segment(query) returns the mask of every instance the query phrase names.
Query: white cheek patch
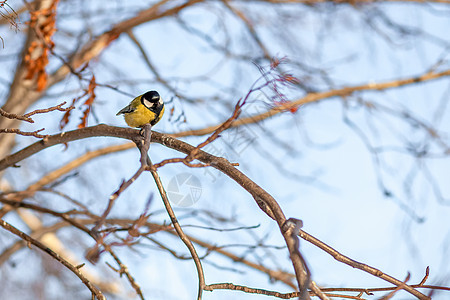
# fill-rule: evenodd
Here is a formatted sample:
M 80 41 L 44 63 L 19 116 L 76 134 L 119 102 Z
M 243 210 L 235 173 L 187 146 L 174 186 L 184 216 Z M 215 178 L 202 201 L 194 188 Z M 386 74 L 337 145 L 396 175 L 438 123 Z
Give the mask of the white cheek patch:
M 159 105 L 163 105 L 163 101 L 161 97 L 158 102 Z
M 144 98 L 143 104 L 148 108 L 150 108 L 152 105 L 152 103 L 146 99 Z

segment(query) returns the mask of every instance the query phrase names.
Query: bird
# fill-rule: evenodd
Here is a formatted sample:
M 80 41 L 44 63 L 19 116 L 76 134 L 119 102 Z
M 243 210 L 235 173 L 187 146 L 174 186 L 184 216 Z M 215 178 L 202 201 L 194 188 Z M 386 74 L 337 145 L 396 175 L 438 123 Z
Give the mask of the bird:
M 155 125 L 162 117 L 164 113 L 164 103 L 161 97 L 157 91 L 152 90 L 138 96 L 131 101 L 128 106 L 125 107 L 118 112 L 116 116 L 123 114 L 126 122 L 128 126 L 133 127 L 141 128 L 147 124 Z

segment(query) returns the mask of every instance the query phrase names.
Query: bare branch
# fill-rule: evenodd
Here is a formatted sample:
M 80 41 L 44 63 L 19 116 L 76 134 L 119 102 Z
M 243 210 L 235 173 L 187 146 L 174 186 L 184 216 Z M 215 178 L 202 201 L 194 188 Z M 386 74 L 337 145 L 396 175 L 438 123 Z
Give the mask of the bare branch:
M 296 274 L 299 286 L 302 287 L 304 273 L 302 259 L 298 256 L 291 256 L 296 252 L 295 243 L 292 243 L 291 232 L 285 228 L 286 219 L 283 212 L 274 198 L 259 186 L 238 170 L 230 163 L 225 159 L 211 155 L 203 151 L 199 150 L 196 159 L 208 164 L 226 174 L 238 183 L 254 197 L 262 200 L 270 209 L 286 241 Z M 71 141 L 89 137 L 100 136 L 106 136 L 126 138 L 136 141 L 140 140 L 139 131 L 129 128 L 123 128 L 104 125 L 92 126 L 56 135 L 50 136 L 43 142 L 37 142 L 1 160 L 0 161 L 0 171 L 8 167 L 13 165 L 31 155 L 51 146 L 61 143 L 67 143 Z M 404 289 L 420 299 L 430 299 L 410 286 L 404 284 L 400 281 L 372 267 L 362 264 L 344 256 L 324 243 L 316 239 L 300 230 L 300 236 L 331 255 L 340 261 L 367 272 L 371 274 L 403 288 Z M 152 140 L 175 150 L 188 154 L 196 148 L 183 142 L 157 132 L 152 132 Z
M 15 164 L 24 159 L 42 150 L 52 146 L 90 137 L 101 136 L 105 136 L 118 137 L 135 141 L 141 140 L 140 139 L 139 131 L 130 128 L 112 127 L 103 124 L 95 126 L 79 129 L 67 132 L 63 132 L 55 135 L 48 136 L 44 139 L 27 147 L 20 151 L 6 157 L 0 161 L 0 171 Z
M 293 274 L 289 273 L 279 270 L 272 270 L 264 266 L 245 259 L 225 250 L 218 247 L 205 242 L 189 234 L 189 239 L 196 244 L 200 245 L 202 247 L 206 248 L 210 251 L 213 251 L 231 259 L 232 261 L 236 261 L 240 262 L 249 267 L 257 270 L 267 274 L 269 277 L 280 281 L 294 289 L 297 287 L 291 280 L 296 276 Z M 173 234 L 172 231 L 167 231 L 168 233 Z
M 118 190 L 112 194 L 109 198 L 108 205 L 102 216 L 95 227 L 91 231 L 95 232 L 100 228 L 110 212 L 116 199 L 120 196 L 121 193 L 129 187 L 132 183 L 136 181 L 143 171 L 145 171 L 148 164 L 148 158 L 147 154 L 150 147 L 151 137 L 151 131 L 152 125 L 147 124 L 142 128 L 141 132 L 143 135 L 143 139 L 135 143 L 139 149 L 141 154 L 140 161 L 141 165 L 134 175 L 127 181 L 122 182 Z
M 55 106 L 44 109 L 38 109 L 23 115 L 13 114 L 15 113 L 9 113 L 0 108 L 0 115 L 4 117 L 9 119 L 13 119 L 22 120 L 30 123 L 34 123 L 34 119 L 30 118 L 33 115 L 46 113 L 57 110 L 59 111 L 66 112 L 71 110 L 75 108 L 72 106 L 65 108 L 61 107 L 67 103 L 65 101 L 60 104 Z
M 427 300 L 431 299 L 418 291 L 412 287 L 393 277 L 386 274 L 381 271 L 366 264 L 361 263 L 354 260 L 340 253 L 331 247 L 309 234 L 302 230 L 299 231 L 299 236 L 303 239 L 311 243 L 324 251 L 329 254 L 335 259 L 340 262 L 344 263 L 352 267 L 363 271 L 380 278 L 381 279 L 393 284 L 410 293 L 419 299 Z
M 287 293 L 283 293 L 272 291 L 261 289 L 252 288 L 245 286 L 240 285 L 236 285 L 232 283 L 219 283 L 215 284 L 210 284 L 204 287 L 206 291 L 211 291 L 219 289 L 224 289 L 241 291 L 246 293 L 257 294 L 276 297 L 282 299 L 290 299 L 295 297 L 299 297 L 299 293 L 297 292 Z
M 202 300 L 202 295 L 205 285 L 205 281 L 203 268 L 199 257 L 195 248 L 187 235 L 183 231 L 181 226 L 178 221 L 169 201 L 167 195 L 157 171 L 152 168 L 150 171 L 154 179 L 157 186 L 167 212 L 171 220 L 172 224 L 180 238 L 189 250 L 197 268 L 197 272 L 199 283 L 197 300 Z
M 34 121 L 30 118 L 24 116 L 16 115 L 18 114 L 9 113 L 4 110 L 0 108 L 0 115 L 6 118 L 13 119 L 23 120 L 28 122 L 30 123 L 34 123 Z
M 291 280 L 295 275 L 279 270 L 272 270 L 262 265 L 250 261 L 242 257 L 236 255 L 219 247 L 210 244 L 191 235 L 187 235 L 188 239 L 211 252 L 215 252 L 228 258 L 235 262 L 239 262 L 249 267 L 267 274 L 272 279 L 278 280 L 295 289 L 296 287 Z M 65 222 L 82 231 L 90 235 L 91 235 L 91 230 L 85 226 L 94 222 L 99 218 L 91 214 L 89 219 L 80 219 L 76 220 L 71 217 L 81 214 L 79 213 L 86 214 L 86 212 L 71 211 L 67 212 L 58 212 L 53 210 L 29 203 L 21 202 L 0 197 L 0 202 L 15 208 L 19 207 L 29 209 L 37 212 L 51 215 L 60 218 Z M 151 229 L 156 227 L 172 235 L 178 236 L 178 235 L 172 226 L 162 225 L 146 222 L 144 225 Z M 123 226 L 127 226 L 127 224 L 137 222 L 132 220 L 112 219 L 107 219 L 105 223 Z M 111 252 L 112 248 L 108 245 L 102 244 L 105 248 L 105 252 Z M 18 194 L 20 196 L 23 192 L 17 192 L 19 193 L 8 194 L 9 198 Z M 154 230 L 142 234 L 145 235 L 156 232 Z M 0 260 L 0 265 L 5 260 Z
M 42 139 L 48 137 L 48 135 L 42 135 L 38 133 L 41 132 L 46 129 L 45 128 L 41 128 L 41 129 L 35 131 L 29 132 L 22 131 L 18 129 L 13 129 L 3 128 L 5 129 L 0 129 L 0 133 L 12 133 L 24 136 L 31 136 Z
M 133 288 L 136 292 L 140 299 L 144 300 L 144 297 L 140 287 L 137 283 L 133 276 L 130 273 L 127 266 L 123 263 L 117 255 L 112 249 L 110 246 L 104 248 L 111 255 L 118 265 L 119 265 L 120 269 L 118 270 L 114 269 L 111 265 L 110 267 L 120 275 L 125 274 L 128 280 Z M 104 246 L 106 246 L 105 243 Z
M 306 104 L 336 97 L 348 96 L 356 92 L 371 91 L 379 91 L 401 87 L 423 82 L 431 81 L 445 77 L 450 76 L 450 69 L 441 72 L 429 71 L 421 75 L 417 76 L 378 83 L 372 83 L 361 85 L 329 90 L 324 92 L 310 93 L 299 99 L 284 103 L 270 109 L 265 112 L 252 116 L 235 120 L 231 123 L 230 128 L 250 124 L 257 123 L 273 116 L 277 114 L 285 112 L 293 108 Z M 194 136 L 205 135 L 214 132 L 220 125 L 205 127 L 204 129 L 191 130 L 170 134 L 175 137 Z
M 148 67 L 155 76 L 157 81 L 164 85 L 171 92 L 178 97 L 184 97 L 180 95 L 174 87 L 170 85 L 170 83 L 161 76 L 159 72 L 151 61 L 145 50 L 137 38 L 131 30 L 130 30 L 126 32 L 129 37 L 137 47 L 143 57 L 144 60 Z
M 46 79 L 46 89 L 63 80 L 67 75 L 88 63 L 92 59 L 96 57 L 123 33 L 128 31 L 135 27 L 147 22 L 176 14 L 187 7 L 192 6 L 205 0 L 190 0 L 177 6 L 166 8 L 165 5 L 170 1 L 166 0 L 161 0 L 157 3 L 133 17 L 118 23 L 111 29 L 101 34 L 95 39 L 82 46 L 81 49 L 72 55 L 70 62 L 64 62 L 63 65 Z M 2 108 L 6 111 L 13 111 L 17 114 L 24 113 L 28 107 L 40 98 L 45 92 L 35 90 L 36 84 L 36 79 L 30 80 L 24 80 L 27 70 L 27 65 L 24 57 L 21 63 L 16 71 L 14 80 L 12 84 L 8 98 L 5 104 Z M 14 136 L 6 135 L 8 136 L 0 136 L 0 144 L 4 145 L 0 150 L 0 157 L 9 153 L 14 142 Z M 35 11 L 48 9 L 53 3 L 53 1 L 47 0 L 45 1 L 36 1 L 33 4 Z M 18 127 L 18 120 L 4 119 L 0 119 L 0 128 L 7 128 Z M 40 37 L 31 29 L 27 40 L 25 44 L 26 50 L 34 42 L 39 40 Z M 35 48 L 36 51 L 40 51 L 40 48 Z
M 34 245 L 35 246 L 44 252 L 48 254 L 57 261 L 59 262 L 75 274 L 81 280 L 97 299 L 102 300 L 106 299 L 102 292 L 95 287 L 80 271 L 79 268 L 72 265 L 49 248 L 40 242 L 34 239 L 28 235 L 14 227 L 5 221 L 1 219 L 0 224 L 4 229 L 16 235 L 25 241 L 30 245 Z

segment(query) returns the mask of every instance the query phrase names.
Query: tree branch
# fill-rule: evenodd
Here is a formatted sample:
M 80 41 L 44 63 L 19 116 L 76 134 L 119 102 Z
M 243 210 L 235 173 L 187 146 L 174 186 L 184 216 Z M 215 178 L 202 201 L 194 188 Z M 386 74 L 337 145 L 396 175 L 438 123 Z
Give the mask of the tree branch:
M 98 300 L 106 300 L 105 296 L 82 274 L 78 268 L 72 265 L 52 250 L 37 240 L 36 240 L 31 237 L 8 223 L 2 219 L 0 219 L 0 225 L 6 230 L 16 235 L 26 242 L 30 245 L 34 245 L 38 248 L 44 252 L 48 254 L 57 261 L 59 262 L 75 274 L 86 286 Z
M 280 113 L 288 111 L 293 108 L 309 103 L 315 102 L 331 98 L 348 96 L 356 92 L 373 91 L 381 91 L 406 86 L 417 83 L 430 81 L 450 76 L 450 69 L 441 72 L 429 71 L 421 75 L 402 79 L 398 79 L 379 83 L 374 83 L 345 87 L 338 89 L 329 90 L 324 92 L 310 93 L 301 98 L 281 104 L 270 109 L 265 112 L 248 117 L 242 118 L 235 120 L 231 123 L 230 128 L 236 127 L 244 125 L 257 123 Z M 190 130 L 171 134 L 171 136 L 177 137 L 192 136 L 200 136 L 212 133 L 223 124 L 222 124 L 207 127 L 202 129 Z
M 410 293 L 419 299 L 429 300 L 430 298 L 403 282 L 393 277 L 388 275 L 377 269 L 365 264 L 356 261 L 340 253 L 331 247 L 309 234 L 302 230 L 299 231 L 299 236 L 303 239 L 311 243 L 324 251 L 329 254 L 338 261 L 368 273 L 381 279 L 393 284 L 398 287 Z
M 252 288 L 245 286 L 240 285 L 236 285 L 232 283 L 219 283 L 217 284 L 211 284 L 206 286 L 205 289 L 207 291 L 211 291 L 219 289 L 224 289 L 241 291 L 246 293 L 257 294 L 276 297 L 282 299 L 290 299 L 295 297 L 299 297 L 299 293 L 297 292 L 287 293 L 283 293 L 272 291 L 261 289 Z
M 181 227 L 171 206 L 165 190 L 162 184 L 162 182 L 156 170 L 151 168 L 150 171 L 154 179 L 157 186 L 167 212 L 171 220 L 171 222 L 177 233 L 180 238 L 186 246 L 191 254 L 196 266 L 199 283 L 197 300 L 202 300 L 202 295 L 205 285 L 205 281 L 203 268 L 199 257 L 195 248 L 189 238 L 184 232 Z
M 292 238 L 292 231 L 290 226 L 286 226 L 286 217 L 275 199 L 258 185 L 237 169 L 227 160 L 223 158 L 214 156 L 203 151 L 199 150 L 195 158 L 221 171 L 239 184 L 252 195 L 254 199 L 259 199 L 267 205 L 272 213 L 276 221 L 288 247 L 291 257 L 299 287 L 306 281 L 306 274 L 303 268 L 302 258 L 296 254 L 298 245 Z M 129 139 L 133 141 L 140 141 L 141 137 L 138 130 L 127 128 L 115 127 L 102 124 L 96 126 L 84 128 L 50 136 L 43 140 L 35 143 L 19 151 L 0 160 L 0 171 L 16 164 L 22 160 L 44 149 L 57 144 L 64 143 L 85 138 L 99 136 L 106 136 Z M 396 279 L 376 269 L 354 261 L 340 254 L 330 247 L 300 230 L 300 236 L 304 239 L 311 242 L 334 257 L 338 260 L 360 269 L 398 286 L 402 286 L 402 288 L 420 299 L 430 299 L 418 291 Z M 152 141 L 158 143 L 175 150 L 188 154 L 193 151 L 195 147 L 167 135 L 156 132 L 152 132 Z M 312 283 L 309 287 L 317 294 L 321 294 Z

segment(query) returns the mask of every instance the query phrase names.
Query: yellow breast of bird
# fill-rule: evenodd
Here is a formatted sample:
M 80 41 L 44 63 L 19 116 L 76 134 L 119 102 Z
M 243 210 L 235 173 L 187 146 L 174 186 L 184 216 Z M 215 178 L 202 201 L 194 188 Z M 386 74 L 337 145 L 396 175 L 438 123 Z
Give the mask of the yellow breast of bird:
M 142 105 L 138 105 L 140 106 L 137 106 L 136 110 L 130 113 L 125 114 L 125 120 L 127 124 L 131 127 L 140 127 L 146 124 L 151 122 L 155 117 L 155 113 L 151 111 L 144 106 Z

